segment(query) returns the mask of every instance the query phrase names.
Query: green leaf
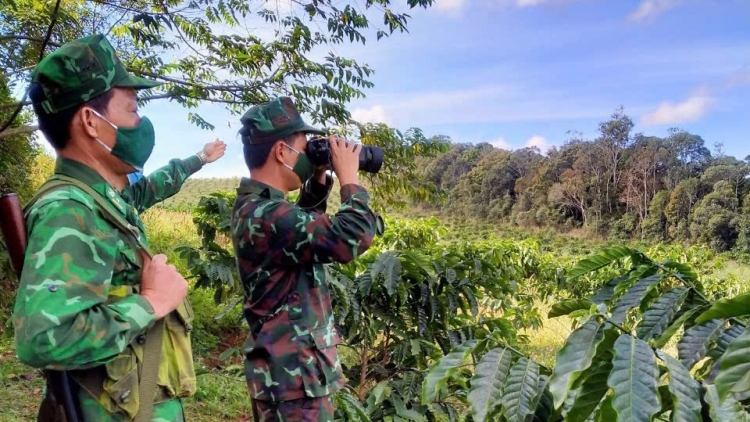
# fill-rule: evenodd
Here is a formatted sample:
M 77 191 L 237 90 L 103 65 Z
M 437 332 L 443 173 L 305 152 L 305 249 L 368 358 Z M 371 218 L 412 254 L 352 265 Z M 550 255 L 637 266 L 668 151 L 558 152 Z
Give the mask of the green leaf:
M 595 420 L 598 422 L 613 422 L 618 421 L 617 417 L 618 417 L 617 413 L 613 407 L 613 395 L 608 395 L 602 402 L 596 417 Z
M 638 326 L 636 330 L 638 337 L 646 341 L 654 338 L 662 334 L 664 330 L 683 304 L 689 293 L 689 289 L 682 287 L 677 287 L 662 294 L 643 315 L 642 321 Z
M 585 378 L 582 383 L 573 403 L 567 411 L 565 415 L 565 422 L 582 422 L 588 419 L 594 411 L 608 391 L 607 379 L 613 367 L 612 359 L 614 355 L 612 349 L 618 337 L 618 332 L 615 328 L 605 330 L 605 337 L 601 344 L 597 347 L 597 352 L 590 369 L 584 374 Z
M 716 301 L 710 308 L 699 316 L 696 320 L 697 323 L 701 323 L 716 319 L 726 319 L 744 316 L 750 314 L 750 293 L 746 293 L 741 295 Z
M 568 299 L 553 305 L 551 309 L 548 314 L 548 318 L 553 318 L 569 314 L 573 312 L 578 310 L 589 309 L 593 304 L 590 300 L 586 299 Z
M 614 393 L 612 405 L 618 416 L 617 422 L 650 422 L 652 418 L 660 409 L 660 405 L 658 397 L 658 378 L 659 374 L 654 353 L 647 343 L 628 334 L 622 334 L 615 343 L 615 355 L 613 361 L 613 369 L 607 381 L 607 385 L 612 388 Z
M 223 318 L 233 309 L 239 304 L 243 302 L 244 296 L 240 296 L 235 298 L 228 304 L 217 314 L 215 318 L 216 320 L 220 320 Z
M 698 283 L 698 276 L 692 268 L 686 264 L 675 261 L 670 260 L 665 262 L 662 264 L 664 267 L 676 270 L 678 275 L 679 275 L 686 281 L 693 284 Z
M 425 405 L 437 400 L 441 389 L 446 385 L 448 381 L 458 370 L 477 344 L 477 340 L 473 339 L 462 343 L 441 359 L 430 369 L 423 383 L 422 398 L 422 404 Z
M 546 375 L 539 375 L 539 381 L 537 384 L 537 390 L 539 393 L 531 404 L 531 408 L 534 409 L 534 414 L 528 420 L 533 422 L 538 421 L 549 421 L 553 411 L 552 406 L 552 395 L 547 387 L 549 383 L 549 377 Z
M 662 274 L 656 274 L 639 280 L 615 303 L 612 314 L 611 320 L 620 325 L 625 319 L 628 311 L 639 305 L 648 292 L 651 287 L 656 287 L 656 284 L 665 276 Z
M 625 274 L 616 277 L 608 281 L 590 300 L 594 303 L 601 304 L 611 299 L 615 295 L 615 290 L 620 283 L 625 281 L 629 279 L 629 274 Z
M 496 404 L 501 403 L 502 393 L 511 362 L 511 350 L 503 348 L 496 348 L 484 355 L 475 368 L 475 372 L 471 380 L 471 389 L 467 397 L 472 409 L 474 421 L 484 421 L 486 417 Z
M 401 258 L 405 269 L 413 269 L 417 268 L 425 273 L 429 278 L 433 278 L 437 275 L 435 269 L 429 257 L 426 255 L 417 251 L 412 251 L 410 250 L 401 252 Z
M 622 246 L 617 246 L 603 250 L 598 254 L 580 261 L 572 268 L 568 271 L 567 276 L 568 279 L 574 279 L 584 274 L 592 272 L 602 268 L 614 262 L 627 257 L 632 257 L 640 255 L 642 254 L 636 250 Z
M 399 397 L 394 395 L 389 398 L 389 400 L 394 406 L 397 415 L 404 419 L 417 422 L 421 422 L 425 421 L 425 417 L 421 414 L 413 409 L 407 409 L 405 403 Z
M 534 401 L 539 393 L 538 389 L 539 385 L 539 367 L 534 361 L 526 357 L 522 357 L 512 366 L 504 389 L 502 402 L 504 407 L 504 413 L 505 419 L 509 422 L 523 422 L 527 416 L 533 414 L 534 409 L 532 407 Z
M 379 275 L 384 271 L 384 285 L 389 296 L 393 296 L 396 291 L 401 275 L 402 268 L 401 263 L 396 254 L 391 251 L 383 253 L 373 265 L 371 271 L 371 276 L 373 280 L 377 280 Z
M 687 329 L 677 345 L 679 359 L 689 370 L 696 363 L 705 357 L 712 342 L 718 339 L 724 328 L 725 321 L 720 319 L 715 319 L 702 324 L 695 325 Z
M 722 402 L 717 391 L 717 386 L 709 384 L 705 385 L 706 391 L 704 398 L 709 407 L 709 411 L 712 421 L 723 422 L 747 422 L 750 418 L 744 410 L 739 402 L 731 396 L 728 397 Z
M 564 346 L 558 353 L 549 388 L 554 398 L 555 408 L 559 408 L 565 401 L 573 384 L 583 371 L 590 367 L 598 345 L 604 338 L 601 322 L 591 319 L 570 334 Z
M 716 343 L 716 346 L 709 351 L 707 356 L 711 357 L 715 359 L 719 359 L 726 351 L 729 345 L 732 341 L 744 333 L 745 328 L 746 327 L 734 324 L 729 326 L 730 327 L 723 331 Z
M 685 366 L 677 360 L 661 351 L 657 351 L 658 356 L 666 365 L 670 378 L 668 387 L 673 401 L 673 408 L 671 421 L 676 422 L 702 422 L 701 411 L 702 406 L 700 400 L 700 383 L 693 378 Z
M 335 393 L 334 399 L 336 403 L 335 408 L 347 416 L 346 420 L 358 421 L 359 422 L 370 422 L 370 419 L 367 413 L 358 399 L 344 390 Z
M 721 401 L 723 402 L 729 393 L 744 393 L 750 390 L 750 330 L 746 328 L 744 332 L 730 343 L 720 361 L 720 369 L 715 381 L 716 390 Z
M 535 411 L 533 417 L 531 418 L 531 422 L 548 422 L 551 420 L 554 409 L 553 398 L 548 388 L 549 377 L 542 375 L 539 378 L 538 389 L 539 393 L 532 407 Z
M 388 381 L 382 381 L 377 384 L 368 392 L 368 396 L 366 402 L 367 405 L 366 410 L 368 414 L 372 414 L 373 411 L 377 408 L 390 396 L 391 392 L 391 388 Z
M 664 331 L 662 335 L 656 340 L 651 343 L 656 347 L 662 347 L 668 343 L 669 341 L 685 323 L 689 319 L 696 313 L 700 311 L 700 308 L 693 308 L 682 313 L 682 315 L 666 329 Z
M 461 286 L 461 290 L 468 301 L 470 306 L 472 316 L 475 317 L 477 316 L 479 311 L 478 308 L 478 303 L 475 296 L 471 290 L 469 286 Z

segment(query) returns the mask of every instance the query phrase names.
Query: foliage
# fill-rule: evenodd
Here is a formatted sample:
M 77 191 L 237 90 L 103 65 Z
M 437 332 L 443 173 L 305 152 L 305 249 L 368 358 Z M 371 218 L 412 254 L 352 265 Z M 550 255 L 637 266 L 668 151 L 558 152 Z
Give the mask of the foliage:
M 12 192 L 17 193 L 22 201 L 29 199 L 33 192 L 30 185 L 28 176 L 34 166 L 34 160 L 39 148 L 31 134 L 17 134 L 19 135 L 4 137 L 0 143 L 0 196 Z M 0 75 L 0 103 L 10 100 L 11 96 L 5 75 Z M 5 124 L 12 114 L 12 110 L 0 109 L 0 124 Z M 11 129 L 19 127 L 30 119 L 27 113 L 21 115 L 11 127 Z
M 315 1 L 303 4 L 289 1 L 287 11 L 275 2 L 257 4 L 239 1 L 209 0 L 197 2 L 136 0 L 78 0 L 61 2 L 47 50 L 41 51 L 41 43 L 49 26 L 54 5 L 26 0 L 18 0 L 0 6 L 0 42 L 17 53 L 0 55 L 0 64 L 12 78 L 11 83 L 25 85 L 34 66 L 48 49 L 93 32 L 103 32 L 113 41 L 124 64 L 134 73 L 164 82 L 162 86 L 141 92 L 141 102 L 169 99 L 185 107 L 187 120 L 201 128 L 212 129 L 214 125 L 195 110 L 202 103 L 220 103 L 236 117 L 248 108 L 280 95 L 292 96 L 301 112 L 308 115 L 313 123 L 324 125 L 329 132 L 341 132 L 361 140 L 363 144 L 378 146 L 387 151 L 383 169 L 369 181 L 373 196 L 382 200 L 378 207 L 405 207 L 404 198 L 421 201 L 439 199 L 439 191 L 416 172 L 415 158 L 445 151 L 448 145 L 439 138 L 426 138 L 418 128 L 411 128 L 404 133 L 381 123 L 361 123 L 354 121 L 346 107 L 351 100 L 364 97 L 365 90 L 373 86 L 370 79 L 374 69 L 337 54 L 335 46 L 345 43 L 365 44 L 372 31 L 378 40 L 398 32 L 405 32 L 411 16 L 405 10 L 430 8 L 434 0 L 410 0 L 394 6 L 390 0 L 380 0 L 349 4 Z M 0 110 L 14 110 L 13 98 L 0 96 Z M 191 203 L 172 201 L 165 205 L 186 209 Z M 26 120 L 19 118 L 13 125 L 33 130 Z
M 209 196 L 212 193 L 233 191 L 239 186 L 240 178 L 197 178 L 193 177 L 186 180 L 178 193 L 156 205 L 158 207 L 180 211 L 190 211 L 199 204 L 201 198 Z
M 701 137 L 675 128 L 664 138 L 631 133 L 634 124 L 621 108 L 600 124 L 597 138 L 585 139 L 573 132 L 567 142 L 544 153 L 536 148 L 525 148 L 509 151 L 483 143 L 450 143 L 450 151 L 420 160 L 421 175 L 439 186 L 448 197 L 445 207 L 430 206 L 426 211 L 449 217 L 511 223 L 524 228 L 551 228 L 561 231 L 582 228 L 606 238 L 620 240 L 638 239 L 642 240 L 700 242 L 719 252 L 734 249 L 747 250 L 748 221 L 740 211 L 750 190 L 746 177 L 750 172 L 750 164 L 730 157 L 712 157 Z
M 51 37 L 51 47 L 94 32 L 107 33 L 117 46 L 124 63 L 134 72 L 163 81 L 165 85 L 145 93 L 143 101 L 168 98 L 191 110 L 204 101 L 223 104 L 233 113 L 243 113 L 249 105 L 261 103 L 282 93 L 295 97 L 304 112 L 310 114 L 314 122 L 347 124 L 350 116 L 345 105 L 353 99 L 364 97 L 364 89 L 372 87 L 371 77 L 373 69 L 336 53 L 335 46 L 345 43 L 365 44 L 372 34 L 377 40 L 406 30 L 410 16 L 403 10 L 431 7 L 433 0 L 408 0 L 403 4 L 394 5 L 388 0 L 380 0 L 348 4 L 316 1 L 308 3 L 288 2 L 289 8 L 280 8 L 276 1 L 259 5 L 238 1 L 209 0 L 197 2 L 136 0 L 115 0 L 93 1 L 76 0 L 62 2 Z M 39 60 L 39 45 L 51 20 L 54 3 L 41 3 L 29 0 L 16 0 L 0 7 L 0 40 L 17 54 L 0 56 L 3 69 L 20 80 L 27 79 L 30 68 Z M 188 120 L 202 127 L 214 127 L 192 110 L 187 115 Z M 179 50 L 179 55 L 170 54 Z
M 656 261 L 637 249 L 619 247 L 608 249 L 580 261 L 567 274 L 572 278 L 603 270 L 619 263 L 621 270 L 589 300 L 569 300 L 552 307 L 550 318 L 566 315 L 576 320 L 578 325 L 557 355 L 555 367 L 549 370 L 535 365 L 524 355 L 507 353 L 504 345 L 491 347 L 471 339 L 454 348 L 431 367 L 423 385 L 423 405 L 438 405 L 442 400 L 453 399 L 470 404 L 473 420 L 578 421 L 650 421 L 654 420 L 693 421 L 729 421 L 750 419 L 747 408 L 750 386 L 747 373 L 750 368 L 750 332 L 741 318 L 750 315 L 750 293 L 714 302 L 703 294 L 696 274 L 690 266 L 672 260 Z M 676 341 L 677 357 L 670 355 L 667 345 Z M 481 395 L 484 400 L 466 400 Z
M 420 404 L 422 383 L 430 363 L 442 357 L 455 347 L 473 338 L 486 347 L 501 345 L 514 346 L 527 340 L 516 333 L 518 329 L 539 327 L 540 319 L 538 304 L 555 291 L 561 275 L 552 259 L 538 251 L 538 245 L 510 241 L 498 242 L 442 242 L 440 236 L 445 231 L 436 220 L 405 221 L 386 218 L 386 231 L 363 256 L 347 264 L 335 263 L 326 267 L 327 281 L 331 287 L 336 322 L 344 340 L 342 347 L 342 366 L 349 382 L 347 391 L 337 395 L 341 417 L 359 420 L 389 420 L 396 417 L 418 420 L 444 413 L 459 413 L 462 406 L 448 403 L 435 407 Z M 230 192 L 218 192 L 202 199 L 192 214 L 201 242 L 200 247 L 189 245 L 178 248 L 198 288 L 213 291 L 216 302 L 226 304 L 225 311 L 233 310 L 243 296 L 228 238 L 229 213 L 235 196 Z M 531 406 L 527 397 L 507 398 L 520 408 Z M 534 362 L 525 362 L 528 367 L 536 366 Z M 528 382 L 520 371 L 521 382 Z

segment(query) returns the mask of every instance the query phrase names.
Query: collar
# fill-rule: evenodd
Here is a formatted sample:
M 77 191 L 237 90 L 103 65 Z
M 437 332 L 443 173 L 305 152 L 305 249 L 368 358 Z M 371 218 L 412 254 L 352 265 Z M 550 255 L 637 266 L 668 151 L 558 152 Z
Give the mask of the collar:
M 55 167 L 55 174 L 62 174 L 77 179 L 93 188 L 96 191 L 109 200 L 123 215 L 127 215 L 126 204 L 117 190 L 113 187 L 98 173 L 83 163 L 66 158 L 58 157 Z
M 243 177 L 241 180 L 240 185 L 237 189 L 238 194 L 246 193 L 251 194 L 255 194 L 267 197 L 274 200 L 281 199 L 285 199 L 285 195 L 281 191 L 266 184 L 250 178 Z

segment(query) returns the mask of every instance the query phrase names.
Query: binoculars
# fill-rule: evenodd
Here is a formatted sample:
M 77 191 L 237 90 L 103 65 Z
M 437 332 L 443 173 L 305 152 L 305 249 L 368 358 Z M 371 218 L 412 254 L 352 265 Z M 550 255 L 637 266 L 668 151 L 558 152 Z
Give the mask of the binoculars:
M 380 169 L 383 163 L 384 154 L 382 149 L 378 147 L 361 145 L 359 156 L 359 170 L 371 173 L 377 173 Z M 331 164 L 331 154 L 328 139 L 323 137 L 316 137 L 308 141 L 307 145 L 306 154 L 310 160 L 315 165 L 322 165 Z

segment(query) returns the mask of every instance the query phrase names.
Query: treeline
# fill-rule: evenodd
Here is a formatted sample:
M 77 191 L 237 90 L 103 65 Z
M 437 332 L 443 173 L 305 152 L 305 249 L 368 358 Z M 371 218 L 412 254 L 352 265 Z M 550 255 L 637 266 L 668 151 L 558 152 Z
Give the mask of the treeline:
M 543 155 L 536 146 L 510 151 L 496 148 L 489 144 L 452 143 L 449 151 L 434 157 L 420 158 L 418 165 L 425 177 L 439 186 L 448 200 L 441 206 L 432 206 L 456 217 L 508 222 L 526 227 L 551 227 L 561 230 L 582 227 L 613 238 L 637 238 L 654 241 L 704 242 L 717 251 L 736 250 L 750 252 L 750 182 L 750 157 L 740 160 L 723 153 L 719 143 L 713 155 L 700 136 L 673 128 L 665 139 L 633 132 L 633 121 L 618 108 L 607 121 L 599 123 L 597 138 L 588 140 L 575 135 L 560 147 L 554 147 Z

